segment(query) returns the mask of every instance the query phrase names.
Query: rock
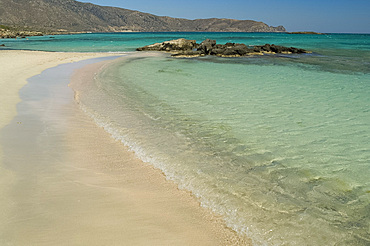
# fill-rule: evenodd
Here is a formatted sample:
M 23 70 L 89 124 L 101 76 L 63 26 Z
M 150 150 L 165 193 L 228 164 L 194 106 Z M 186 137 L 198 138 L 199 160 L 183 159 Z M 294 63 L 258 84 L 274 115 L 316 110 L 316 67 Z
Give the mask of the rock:
M 238 51 L 232 48 L 228 48 L 226 49 L 220 54 L 219 55 L 219 56 L 226 57 L 237 57 L 241 55 L 237 52 Z
M 197 50 L 203 52 L 201 53 L 207 54 L 207 55 L 211 53 L 211 51 L 216 44 L 216 40 L 207 39 L 203 41 L 199 46 Z
M 280 46 L 272 44 L 267 44 L 259 46 L 248 47 L 248 46 L 244 44 L 236 43 L 217 44 L 215 40 L 207 39 L 198 45 L 195 40 L 187 40 L 182 38 L 176 40 L 166 41 L 162 43 L 158 43 L 142 47 L 137 49 L 137 51 L 160 51 L 173 52 L 172 56 L 179 57 L 192 57 L 210 55 L 218 56 L 223 57 L 237 57 L 251 55 L 276 54 L 279 53 L 292 53 L 296 54 L 305 53 L 311 53 L 305 50 L 297 48 Z
M 197 47 L 196 42 L 195 40 L 187 40 L 183 38 L 175 40 L 169 41 L 167 41 L 162 43 L 164 48 L 166 51 L 179 50 L 191 50 Z
M 253 52 L 271 53 L 289 53 L 298 54 L 305 53 L 309 53 L 309 52 L 303 49 L 293 48 L 295 47 L 289 47 L 279 46 L 272 44 L 273 45 L 267 44 L 260 46 L 254 46 L 253 50 L 255 51 Z
M 224 48 L 215 48 L 211 50 L 209 54 L 210 55 L 217 55 L 215 56 L 219 55 L 218 56 L 222 55 L 225 50 Z
M 162 43 L 154 43 L 156 44 L 149 45 L 135 49 L 138 51 L 159 51 L 163 50 L 161 48 L 163 47 Z
M 229 42 L 224 45 L 227 47 L 231 47 L 235 46 L 235 43 L 231 43 Z
M 1 44 L 0 46 L 5 47 L 5 44 Z
M 253 52 L 253 50 L 249 48 L 244 44 L 242 44 L 226 43 L 223 48 L 219 48 L 214 50 L 213 49 L 211 54 L 224 57 L 235 57 L 248 55 L 248 54 Z
M 236 45 L 232 48 L 237 52 L 238 52 L 239 55 L 243 55 L 242 56 L 252 52 L 253 51 L 244 44 L 234 44 Z
M 198 47 L 195 40 L 187 40 L 183 38 L 175 40 L 167 41 L 166 41 L 162 43 L 158 43 L 146 46 L 139 48 L 137 48 L 137 51 L 177 51 L 192 50 Z

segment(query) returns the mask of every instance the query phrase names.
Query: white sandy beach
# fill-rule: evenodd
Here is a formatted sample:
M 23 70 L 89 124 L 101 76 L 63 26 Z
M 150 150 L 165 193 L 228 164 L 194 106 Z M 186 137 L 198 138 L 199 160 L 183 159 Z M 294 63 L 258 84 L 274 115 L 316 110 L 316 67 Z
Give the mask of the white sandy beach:
M 72 96 L 70 102 L 61 108 L 51 104 L 42 109 L 44 114 L 58 110 L 57 116 L 50 121 L 62 122 L 40 132 L 29 132 L 33 125 L 26 132 L 24 124 L 11 136 L 5 132 L 3 139 L 10 139 L 8 143 L 0 145 L 0 245 L 250 245 L 249 240 L 239 238 L 235 233 L 226 227 L 222 219 L 209 211 L 199 206 L 199 202 L 188 192 L 179 190 L 175 184 L 165 179 L 161 172 L 138 159 L 121 144 L 113 139 L 80 110 Z M 18 115 L 16 106 L 20 101 L 19 90 L 27 83 L 27 79 L 59 64 L 68 63 L 90 58 L 108 56 L 103 53 L 70 53 L 19 51 L 0 51 L 0 96 L 1 100 L 0 121 L 0 130 L 12 124 L 18 124 L 11 120 Z M 74 76 L 78 79 L 89 79 L 104 62 L 88 65 Z M 32 140 L 24 140 L 26 134 L 38 138 L 36 149 L 41 154 L 24 148 L 33 145 Z M 8 129 L 17 129 L 18 125 L 13 125 Z M 19 144 L 19 150 L 11 149 Z M 11 169 L 12 164 L 17 167 Z

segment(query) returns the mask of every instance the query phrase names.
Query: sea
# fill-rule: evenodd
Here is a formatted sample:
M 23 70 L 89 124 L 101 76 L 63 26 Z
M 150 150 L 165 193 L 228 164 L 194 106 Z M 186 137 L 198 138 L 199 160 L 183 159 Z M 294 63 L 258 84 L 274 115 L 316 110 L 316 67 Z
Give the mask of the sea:
M 95 34 L 84 34 L 35 37 L 13 40 L 0 40 L 1 49 L 16 49 L 73 52 L 116 52 L 123 56 L 96 74 L 94 80 L 80 95 L 80 107 L 112 136 L 130 148 L 143 161 L 161 170 L 167 178 L 177 183 L 180 189 L 188 190 L 198 199 L 201 205 L 222 216 L 229 227 L 242 235 L 250 237 L 255 245 L 370 245 L 370 34 L 339 34 L 303 35 L 280 33 L 115 33 Z M 296 55 L 270 55 L 234 58 L 205 57 L 193 58 L 174 58 L 164 53 L 135 52 L 137 47 L 178 38 L 194 39 L 200 42 L 207 38 L 214 39 L 221 44 L 228 42 L 243 43 L 247 45 L 262 45 L 266 43 L 306 49 L 313 53 Z

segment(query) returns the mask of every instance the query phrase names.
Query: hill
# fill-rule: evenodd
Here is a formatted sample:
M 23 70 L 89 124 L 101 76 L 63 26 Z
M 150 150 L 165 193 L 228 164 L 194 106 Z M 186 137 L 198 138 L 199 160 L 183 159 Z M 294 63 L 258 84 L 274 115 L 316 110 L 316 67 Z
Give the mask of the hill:
M 266 23 L 249 20 L 217 19 L 218 18 L 192 20 L 162 16 L 158 16 L 146 13 L 120 8 L 95 5 L 90 3 L 84 3 L 73 0 L 0 0 L 0 24 L 8 26 L 15 26 L 47 32 L 118 32 L 131 31 L 154 32 L 196 31 L 209 32 L 286 32 L 283 26 L 276 27 L 268 26 Z

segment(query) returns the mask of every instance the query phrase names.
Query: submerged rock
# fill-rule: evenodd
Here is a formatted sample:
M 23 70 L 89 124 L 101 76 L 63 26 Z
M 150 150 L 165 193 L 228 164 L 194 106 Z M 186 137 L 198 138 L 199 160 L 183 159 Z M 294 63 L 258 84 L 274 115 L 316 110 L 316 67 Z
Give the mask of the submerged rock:
M 194 57 L 205 56 L 205 54 L 200 51 L 196 50 L 185 50 L 185 51 L 174 53 L 173 52 L 172 56 L 177 57 Z
M 301 48 L 289 47 L 279 46 L 272 44 L 267 44 L 260 46 L 248 46 L 244 44 L 236 43 L 217 44 L 216 40 L 206 39 L 198 45 L 195 40 L 187 40 L 182 38 L 176 40 L 166 41 L 162 43 L 158 43 L 142 47 L 137 49 L 137 51 L 162 51 L 171 52 L 172 56 L 181 57 L 192 57 L 210 55 L 224 57 L 236 57 L 252 55 L 277 54 L 281 53 L 284 54 L 291 54 L 312 53 Z

